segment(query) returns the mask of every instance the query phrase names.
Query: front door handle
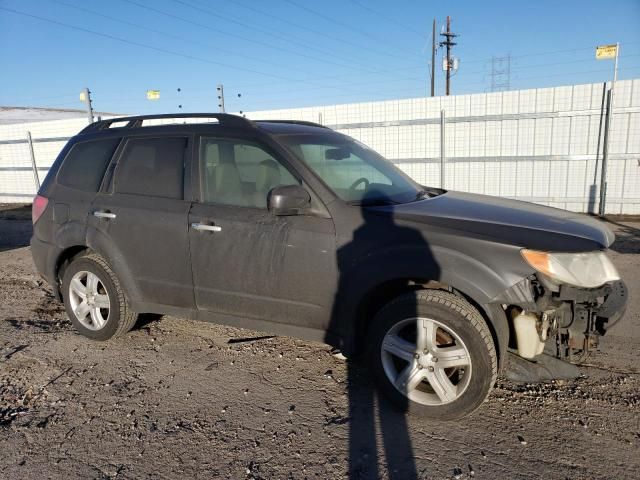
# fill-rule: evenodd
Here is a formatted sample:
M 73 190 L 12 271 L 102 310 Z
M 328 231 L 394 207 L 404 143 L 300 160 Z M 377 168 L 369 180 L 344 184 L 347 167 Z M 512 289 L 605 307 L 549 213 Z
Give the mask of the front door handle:
M 109 219 L 114 219 L 116 218 L 116 214 L 110 212 L 104 211 L 94 211 L 93 214 L 95 217 Z
M 198 231 L 206 231 L 219 232 L 223 230 L 220 226 L 203 224 L 201 223 L 191 223 L 191 228 Z

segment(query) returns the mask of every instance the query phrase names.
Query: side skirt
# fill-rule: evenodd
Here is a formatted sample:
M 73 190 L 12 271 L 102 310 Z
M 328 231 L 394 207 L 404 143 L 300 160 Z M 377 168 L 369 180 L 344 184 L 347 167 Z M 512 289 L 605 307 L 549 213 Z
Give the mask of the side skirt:
M 287 336 L 295 338 L 323 343 L 327 343 L 327 331 L 293 325 L 231 315 L 215 312 L 190 309 L 176 307 L 159 304 L 142 302 L 135 302 L 131 304 L 133 310 L 139 312 L 168 315 L 230 326 L 255 330 L 271 334 Z

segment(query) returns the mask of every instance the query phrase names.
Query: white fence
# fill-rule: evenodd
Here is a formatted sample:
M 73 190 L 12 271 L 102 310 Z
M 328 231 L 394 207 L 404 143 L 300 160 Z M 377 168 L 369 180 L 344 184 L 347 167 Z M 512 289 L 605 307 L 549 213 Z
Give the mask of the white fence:
M 597 212 L 606 114 L 604 83 L 444 97 L 410 99 L 253 112 L 245 114 L 252 119 L 289 119 L 319 122 L 352 136 L 380 152 L 422 184 L 437 186 L 441 183 L 441 155 L 444 154 L 444 188 L 503 196 L 584 212 Z M 610 214 L 640 214 L 640 80 L 624 80 L 616 83 L 609 144 L 606 212 Z M 27 202 L 35 191 L 28 145 L 25 140 L 26 132 L 31 132 L 38 171 L 42 178 L 65 142 L 60 137 L 70 137 L 87 124 L 85 119 L 0 126 L 0 202 Z M 441 111 L 444 111 L 444 129 L 441 128 Z M 441 151 L 441 134 L 445 142 Z

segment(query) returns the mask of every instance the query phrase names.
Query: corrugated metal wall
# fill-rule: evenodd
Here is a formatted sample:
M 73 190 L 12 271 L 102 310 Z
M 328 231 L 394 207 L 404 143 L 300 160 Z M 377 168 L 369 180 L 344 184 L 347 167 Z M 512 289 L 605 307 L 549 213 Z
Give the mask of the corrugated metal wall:
M 605 116 L 603 101 L 604 85 L 600 83 L 494 93 L 360 103 L 253 112 L 246 114 L 251 119 L 293 119 L 319 122 L 345 133 L 367 144 L 397 164 L 420 183 L 436 186 L 440 185 L 440 113 L 445 110 L 445 188 L 510 197 L 582 212 L 597 211 Z M 41 179 L 66 140 L 86 125 L 86 119 L 76 119 L 0 126 L 0 202 L 28 202 L 35 192 L 26 132 L 30 131 L 34 140 L 34 151 Z M 608 170 L 607 213 L 640 214 L 640 80 L 626 80 L 616 83 Z
M 604 131 L 604 84 L 580 85 L 493 93 L 348 104 L 253 112 L 246 114 L 251 119 L 283 118 L 319 122 L 360 140 L 390 159 L 418 181 L 427 185 L 440 186 L 440 112 L 445 110 L 445 188 L 510 197 L 582 212 L 597 211 Z M 616 83 L 608 166 L 607 213 L 640 214 L 640 80 L 627 80 Z

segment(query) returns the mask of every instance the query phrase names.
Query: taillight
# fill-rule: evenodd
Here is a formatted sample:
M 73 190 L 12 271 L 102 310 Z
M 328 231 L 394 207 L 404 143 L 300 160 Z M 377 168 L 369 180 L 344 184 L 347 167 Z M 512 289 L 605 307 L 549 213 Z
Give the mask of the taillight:
M 48 203 L 48 199 L 37 194 L 33 201 L 32 208 L 32 222 L 34 225 L 46 209 Z

